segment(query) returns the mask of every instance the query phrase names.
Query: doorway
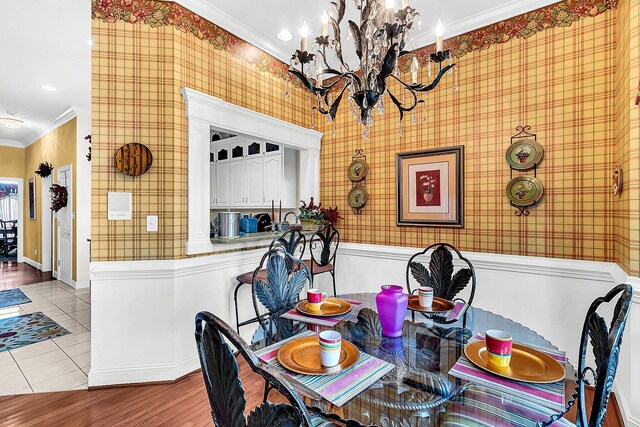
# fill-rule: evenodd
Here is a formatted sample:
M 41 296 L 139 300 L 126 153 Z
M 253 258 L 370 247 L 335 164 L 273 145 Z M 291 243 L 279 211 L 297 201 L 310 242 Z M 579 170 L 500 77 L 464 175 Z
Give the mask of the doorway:
M 17 214 L 15 219 L 18 219 L 17 236 L 18 240 L 17 245 L 17 257 L 16 261 L 19 263 L 24 262 L 23 253 L 23 211 L 24 195 L 23 178 L 1 177 L 0 175 L 0 182 L 4 182 L 14 184 L 16 184 L 18 189 L 17 192 Z
M 72 253 L 73 237 L 72 233 L 73 229 L 72 222 L 73 209 L 72 198 L 72 165 L 60 167 L 58 173 L 58 185 L 65 187 L 67 190 L 67 205 L 56 213 L 57 223 L 57 238 L 58 242 L 57 249 L 57 279 L 73 287 L 72 278 Z
M 45 178 L 42 178 L 41 199 L 41 213 L 42 237 L 41 241 L 42 245 L 41 250 L 41 271 L 48 272 L 53 270 L 53 232 L 52 234 L 53 213 L 51 209 L 51 193 L 49 190 L 53 182 L 53 170 L 52 174 Z

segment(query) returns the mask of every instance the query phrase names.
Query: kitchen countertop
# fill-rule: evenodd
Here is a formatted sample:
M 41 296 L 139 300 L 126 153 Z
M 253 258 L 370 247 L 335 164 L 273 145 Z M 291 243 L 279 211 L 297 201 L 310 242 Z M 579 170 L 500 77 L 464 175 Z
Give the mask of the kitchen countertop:
M 211 242 L 214 244 L 228 245 L 232 244 L 245 243 L 261 243 L 262 240 L 268 244 L 266 245 L 270 244 L 273 239 L 284 233 L 284 232 L 275 232 L 266 231 L 268 232 L 248 233 L 243 235 L 237 238 L 223 238 L 217 237 L 211 238 Z M 315 233 L 315 231 L 302 231 L 302 234 L 309 237 Z

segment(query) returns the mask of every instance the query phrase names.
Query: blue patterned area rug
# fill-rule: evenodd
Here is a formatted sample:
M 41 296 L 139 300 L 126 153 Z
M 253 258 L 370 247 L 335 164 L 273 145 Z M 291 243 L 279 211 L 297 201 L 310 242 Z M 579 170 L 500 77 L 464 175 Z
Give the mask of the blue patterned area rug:
M 17 289 L 12 289 L 0 291 L 0 308 L 8 307 L 23 304 L 30 303 L 31 301 L 21 290 L 16 288 Z
M 71 333 L 41 312 L 36 312 L 0 320 L 0 353 L 5 351 L 14 349 L 31 344 L 66 335 Z

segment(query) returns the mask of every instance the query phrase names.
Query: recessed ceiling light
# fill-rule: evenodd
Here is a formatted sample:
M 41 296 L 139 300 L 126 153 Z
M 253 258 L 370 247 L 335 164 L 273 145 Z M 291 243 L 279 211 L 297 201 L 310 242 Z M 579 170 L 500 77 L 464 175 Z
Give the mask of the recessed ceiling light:
M 0 118 L 0 123 L 1 123 L 6 127 L 12 129 L 17 129 L 21 127 L 24 123 L 22 120 L 16 119 L 12 117 L 8 117 L 4 118 Z
M 277 34 L 277 38 L 282 41 L 289 41 L 291 40 L 293 36 L 291 32 L 285 28 L 284 28 Z
M 56 91 L 56 88 L 48 85 L 43 85 L 40 87 L 44 90 L 54 92 Z

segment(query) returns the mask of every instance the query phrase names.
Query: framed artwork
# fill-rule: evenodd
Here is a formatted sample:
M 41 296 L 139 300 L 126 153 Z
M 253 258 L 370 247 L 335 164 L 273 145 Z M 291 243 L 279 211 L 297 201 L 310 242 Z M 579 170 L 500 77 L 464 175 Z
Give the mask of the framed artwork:
M 437 226 L 450 227 L 463 227 L 463 146 L 455 146 L 438 149 L 397 154 L 396 159 L 397 185 L 397 225 Z
M 36 201 L 35 203 L 36 196 L 35 183 L 35 179 L 32 178 L 28 180 L 28 198 L 29 220 L 36 220 Z

